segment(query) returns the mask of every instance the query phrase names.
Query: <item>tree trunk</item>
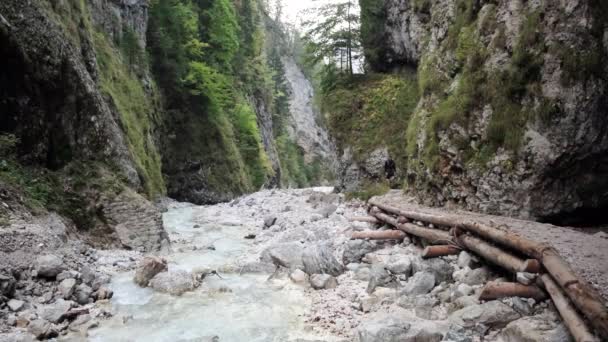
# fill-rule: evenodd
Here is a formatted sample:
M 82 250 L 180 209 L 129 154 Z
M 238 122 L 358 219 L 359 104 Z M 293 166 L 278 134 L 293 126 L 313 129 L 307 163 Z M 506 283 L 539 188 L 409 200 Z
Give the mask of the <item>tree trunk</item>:
M 546 294 L 541 289 L 534 285 L 528 286 L 517 283 L 503 282 L 490 282 L 485 285 L 478 299 L 486 301 L 510 297 L 534 298 L 537 302 L 546 299 Z
M 352 222 L 363 222 L 377 224 L 380 222 L 378 219 L 372 216 L 356 216 L 354 217 L 348 217 L 348 220 Z
M 461 249 L 455 246 L 449 245 L 439 245 L 437 246 L 429 246 L 424 249 L 422 253 L 422 257 L 426 259 L 427 258 L 433 258 L 443 256 L 452 255 L 456 255 L 460 253 Z
M 361 239 L 380 240 L 403 240 L 407 236 L 404 232 L 396 230 L 386 230 L 384 231 L 370 231 L 356 232 L 352 234 L 351 240 Z
M 385 214 L 379 212 L 373 213 L 372 211 L 372 215 L 373 215 L 380 220 L 390 224 L 395 227 L 404 232 L 410 234 L 417 236 L 426 240 L 431 244 L 445 244 L 451 242 L 452 240 L 449 232 L 436 229 L 427 228 L 408 223 L 404 224 L 399 224 L 396 219 Z
M 598 342 L 599 340 L 590 332 L 585 323 L 562 291 L 548 274 L 543 274 L 541 278 L 546 290 L 551 297 L 555 306 L 559 312 L 565 324 L 568 328 L 576 342 Z

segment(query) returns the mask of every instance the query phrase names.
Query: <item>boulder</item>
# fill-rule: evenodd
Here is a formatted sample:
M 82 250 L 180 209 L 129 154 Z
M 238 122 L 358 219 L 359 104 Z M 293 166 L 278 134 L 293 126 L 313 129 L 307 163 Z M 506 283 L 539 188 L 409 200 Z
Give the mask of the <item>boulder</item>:
M 38 277 L 50 278 L 54 278 L 66 268 L 62 259 L 55 255 L 49 254 L 38 257 L 36 261 L 36 269 Z
M 538 316 L 524 317 L 516 320 L 508 324 L 505 329 L 502 330 L 500 337 L 503 342 L 568 342 L 572 341 L 568 330 L 563 323 L 550 320 L 543 316 Z
M 329 218 L 337 209 L 338 207 L 334 204 L 330 204 L 325 206 L 324 206 L 318 210 L 318 214 L 325 218 Z
M 304 285 L 308 283 L 309 278 L 308 274 L 301 270 L 297 269 L 295 270 L 289 274 L 289 278 L 295 283 L 297 284 Z
M 470 267 L 468 268 L 473 268 L 473 259 L 471 255 L 466 251 L 462 251 L 459 255 L 457 261 L 457 265 L 461 268 Z
M 357 330 L 355 341 L 360 342 L 438 342 L 443 339 L 442 328 L 433 322 L 419 320 L 412 318 L 402 317 L 392 314 L 383 314 L 362 323 Z
M 386 267 L 391 273 L 395 274 L 406 275 L 410 275 L 412 271 L 412 263 L 410 258 L 402 255 L 395 255 L 390 258 L 388 263 Z
M 58 289 L 64 299 L 69 299 L 72 295 L 74 291 L 74 289 L 76 285 L 76 280 L 72 278 L 69 278 L 62 280 L 58 287 Z
M 452 275 L 454 272 L 454 267 L 449 263 L 445 260 L 441 258 L 434 258 L 425 260 L 420 258 L 416 258 L 412 263 L 412 272 L 415 273 L 423 271 L 433 273 L 435 277 L 436 283 L 446 282 L 450 282 L 452 279 Z
M 303 250 L 302 259 L 304 270 L 307 274 L 329 274 L 334 276 L 338 276 L 344 272 L 344 268 L 333 255 L 333 251 L 329 244 L 324 243 L 312 246 Z
M 487 283 L 490 277 L 490 271 L 485 267 L 481 267 L 476 269 L 466 272 L 462 280 L 462 282 L 466 284 L 471 286 L 480 285 Z
M 434 287 L 436 282 L 435 275 L 429 272 L 417 272 L 414 276 L 410 278 L 402 290 L 402 294 L 407 295 L 423 295 L 429 293 Z
M 134 282 L 141 287 L 147 287 L 151 279 L 159 273 L 164 272 L 168 270 L 167 262 L 165 259 L 153 256 L 147 256 L 139 264 L 134 278 Z M 92 283 L 95 277 L 92 275 L 91 284 Z M 83 279 L 84 277 L 84 271 L 83 273 Z
M 93 292 L 92 288 L 85 284 L 81 284 L 76 287 L 74 294 L 76 300 L 79 304 L 84 305 L 88 304 L 91 300 L 90 298 L 92 297 Z
M 361 281 L 369 281 L 371 276 L 371 271 L 369 267 L 361 267 L 356 270 L 354 278 Z
M 24 307 L 25 303 L 25 302 L 20 300 L 14 299 L 10 299 L 7 303 L 8 308 L 13 312 L 15 312 L 19 311 Z
M 264 226 L 265 228 L 269 228 L 273 226 L 276 222 L 277 221 L 277 217 L 275 216 L 268 216 L 264 218 Z
M 376 263 L 371 266 L 369 280 L 367 288 L 367 293 L 373 293 L 376 287 L 382 286 L 386 286 L 393 282 L 394 282 L 394 277 L 386 270 L 385 265 L 380 263 Z
M 326 274 L 314 274 L 310 276 L 310 282 L 312 287 L 317 290 L 326 289 L 331 289 L 336 288 L 338 284 L 336 278 L 330 275 Z
M 464 327 L 472 327 L 477 324 L 481 324 L 492 327 L 503 327 L 509 323 L 521 317 L 520 314 L 507 305 L 499 301 L 490 301 L 485 303 L 466 307 L 455 312 L 450 315 L 449 320 Z
M 55 303 L 46 305 L 43 306 L 41 311 L 39 312 L 39 316 L 45 320 L 54 323 L 58 323 L 63 319 L 65 315 L 73 306 L 73 302 L 64 300 L 59 298 Z
M 96 291 L 92 295 L 95 300 L 102 300 L 111 299 L 113 296 L 113 291 L 108 288 L 104 286 L 102 286 Z
M 0 297 L 4 296 L 10 298 L 14 294 L 16 283 L 15 277 L 11 276 L 13 275 L 0 273 Z
M 37 319 L 30 322 L 28 326 L 28 331 L 32 334 L 38 339 L 40 340 L 52 337 L 57 336 L 56 332 L 52 330 L 51 325 L 49 322 L 43 319 Z
M 286 243 L 282 243 L 271 246 L 262 252 L 261 257 L 261 261 L 266 262 L 271 262 L 276 265 L 290 269 L 299 269 L 304 270 L 304 265 L 302 259 L 304 251 L 304 248 L 302 244 L 298 242 L 290 242 Z
M 373 252 L 379 248 L 377 244 L 373 242 L 365 240 L 349 240 L 346 244 L 344 249 L 343 256 L 342 260 L 343 264 L 356 263 L 360 263 L 362 258 L 367 254 Z
M 471 286 L 464 283 L 461 283 L 456 286 L 451 295 L 451 299 L 454 300 L 461 297 L 468 296 L 472 293 L 473 293 L 473 289 Z
M 163 293 L 167 293 L 172 295 L 179 296 L 186 292 L 194 290 L 198 286 L 192 274 L 183 270 L 173 270 L 168 272 L 159 273 L 150 281 L 149 286 L 155 290 Z

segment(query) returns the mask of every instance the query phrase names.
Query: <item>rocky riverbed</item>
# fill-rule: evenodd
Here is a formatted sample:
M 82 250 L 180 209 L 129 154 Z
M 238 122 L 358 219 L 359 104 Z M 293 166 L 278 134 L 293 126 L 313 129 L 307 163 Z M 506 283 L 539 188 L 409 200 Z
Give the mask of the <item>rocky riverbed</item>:
M 166 201 L 163 221 L 172 245 L 153 258 L 134 251 L 92 249 L 67 234 L 60 221 L 52 216 L 26 225 L 13 224 L 3 232 L 2 271 L 0 275 L 0 341 L 29 341 L 35 338 L 68 341 L 356 341 L 569 341 L 570 337 L 551 303 L 518 298 L 484 302 L 478 299 L 481 288 L 488 280 L 509 281 L 508 274 L 484 264 L 468 253 L 428 260 L 421 259 L 419 241 L 375 242 L 348 239 L 353 231 L 388 228 L 365 223 L 350 223 L 347 217 L 364 215 L 367 209 L 361 201 L 346 201 L 342 195 L 329 193 L 330 189 L 264 191 L 214 206 L 198 206 Z M 145 288 L 134 283 L 137 266 L 158 261 L 158 268 L 139 281 Z

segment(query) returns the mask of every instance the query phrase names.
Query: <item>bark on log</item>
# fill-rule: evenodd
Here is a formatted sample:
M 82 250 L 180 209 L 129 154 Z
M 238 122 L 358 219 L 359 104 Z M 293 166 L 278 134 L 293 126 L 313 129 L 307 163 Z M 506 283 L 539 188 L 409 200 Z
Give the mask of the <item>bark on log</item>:
M 352 222 L 364 222 L 368 223 L 377 224 L 379 223 L 379 220 L 376 218 L 372 216 L 366 216 L 368 217 L 363 216 L 359 217 L 357 216 L 355 217 L 349 217 L 348 220 Z
M 443 256 L 452 255 L 456 255 L 460 253 L 461 249 L 455 246 L 449 245 L 440 245 L 438 246 L 429 246 L 424 249 L 422 253 L 422 258 L 433 258 Z
M 522 272 L 526 272 L 526 265 L 525 261 L 515 256 L 487 243 L 479 238 L 469 235 L 463 235 L 458 238 L 458 240 L 463 246 L 493 263 L 502 267 L 513 273 Z
M 583 320 L 559 287 L 548 274 L 541 275 L 541 278 L 546 290 L 552 299 L 555 306 L 559 312 L 565 324 L 568 328 L 576 342 L 595 342 L 599 341 L 589 330 Z
M 596 328 L 603 339 L 608 340 L 608 309 L 603 303 L 601 296 L 589 285 L 577 277 L 567 262 L 551 246 L 526 239 L 516 234 L 460 218 L 453 215 L 447 216 L 442 216 L 403 210 L 383 204 L 376 200 L 370 200 L 369 203 L 385 211 L 412 219 L 445 226 L 459 228 L 475 233 L 489 240 L 511 248 L 540 261 L 545 268 L 563 289 L 574 304 L 588 318 L 592 325 Z
M 406 233 L 414 235 L 422 238 L 426 240 L 432 244 L 445 244 L 451 242 L 452 240 L 449 232 L 436 229 L 433 229 L 422 227 L 412 224 L 407 223 L 403 224 L 399 224 L 397 219 L 385 214 L 379 212 L 372 214 L 377 218 L 382 221 L 388 223 L 393 226 Z
M 538 287 L 534 285 L 528 286 L 517 283 L 503 282 L 495 282 L 491 281 L 485 285 L 480 295 L 479 299 L 485 301 L 510 297 L 532 298 L 538 301 L 546 299 L 546 294 Z
M 354 232 L 351 237 L 351 240 L 361 239 L 380 240 L 403 240 L 407 236 L 404 232 L 397 230 L 386 230 L 384 231 L 372 231 Z
M 584 314 L 605 340 L 608 340 L 608 311 L 601 296 L 587 283 L 579 279 L 566 261 L 562 259 L 557 251 L 553 247 L 545 249 L 542 253 L 543 255 L 543 265 L 572 301 L 577 308 Z

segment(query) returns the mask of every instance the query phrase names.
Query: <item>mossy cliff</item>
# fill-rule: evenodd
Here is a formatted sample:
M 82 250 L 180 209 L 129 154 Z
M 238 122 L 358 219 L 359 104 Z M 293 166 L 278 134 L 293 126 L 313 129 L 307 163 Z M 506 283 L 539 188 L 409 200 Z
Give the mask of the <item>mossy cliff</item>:
M 358 123 L 379 120 L 376 131 L 364 130 L 365 134 L 374 137 L 386 132 L 382 127 L 394 122 L 399 128 L 383 143 L 400 173 L 400 181 L 405 189 L 427 203 L 436 205 L 451 204 L 473 210 L 560 222 L 565 216 L 580 217 L 599 212 L 608 205 L 608 183 L 604 176 L 608 159 L 608 101 L 606 95 L 608 83 L 607 6 L 601 1 L 556 2 L 441 0 L 409 1 L 376 1 L 360 0 L 362 11 L 362 38 L 369 68 L 385 76 L 367 74 L 363 92 L 371 93 L 377 85 L 372 79 L 397 77 L 416 81 L 417 91 L 406 88 L 395 96 L 403 103 L 414 101 L 415 105 L 402 106 L 396 118 L 379 119 L 376 113 L 386 106 L 362 96 L 363 104 L 349 110 L 356 114 L 347 117 Z M 344 136 L 352 127 L 334 127 L 336 135 L 344 146 L 352 147 L 360 166 L 378 147 L 377 139 L 353 139 Z M 341 118 L 347 107 L 346 103 L 339 108 L 327 108 L 329 117 Z M 354 97 L 361 89 L 351 92 L 350 86 L 342 89 Z M 334 102 L 339 93 L 333 93 L 326 102 Z

